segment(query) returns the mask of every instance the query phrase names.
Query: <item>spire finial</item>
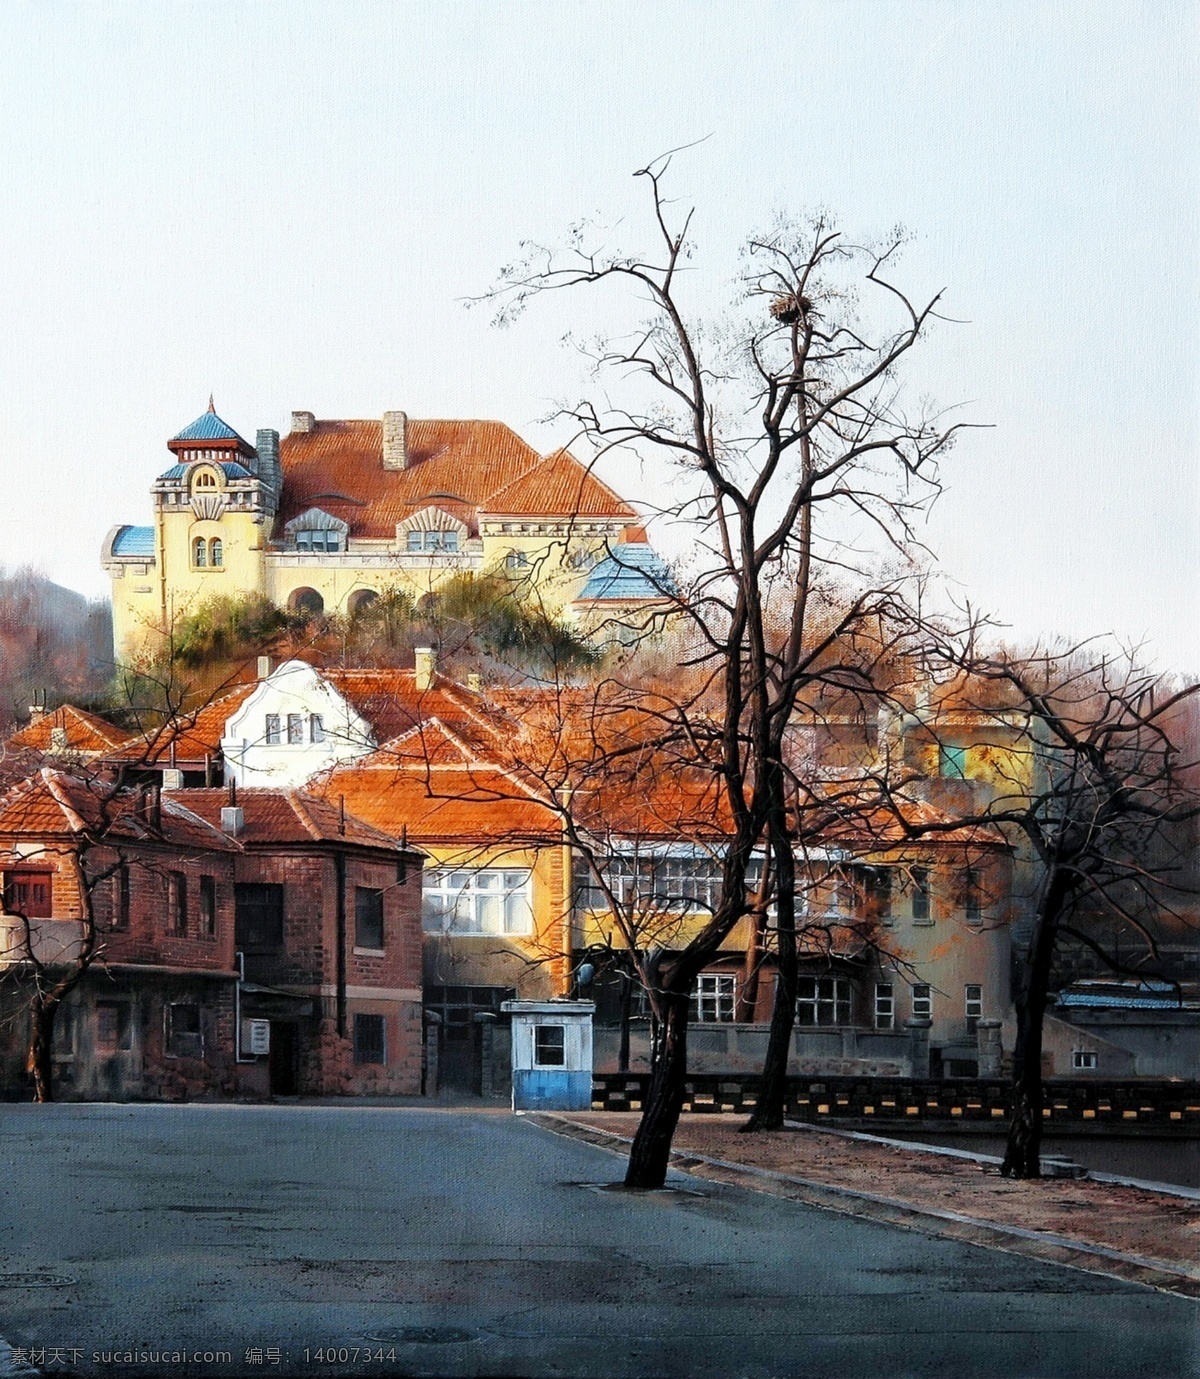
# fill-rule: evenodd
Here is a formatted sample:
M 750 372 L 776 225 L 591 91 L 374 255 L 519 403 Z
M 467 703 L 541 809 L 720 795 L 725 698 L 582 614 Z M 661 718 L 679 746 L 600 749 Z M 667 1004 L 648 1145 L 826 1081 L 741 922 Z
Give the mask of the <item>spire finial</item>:
M 215 415 L 215 408 L 213 395 L 210 391 L 210 395 L 207 412 Z

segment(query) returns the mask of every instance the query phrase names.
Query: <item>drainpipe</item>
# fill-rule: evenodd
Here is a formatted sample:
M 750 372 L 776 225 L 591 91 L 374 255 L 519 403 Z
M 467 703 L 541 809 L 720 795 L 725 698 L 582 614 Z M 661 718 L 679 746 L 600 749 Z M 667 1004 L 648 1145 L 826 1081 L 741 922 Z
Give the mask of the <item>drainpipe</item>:
M 563 828 L 564 837 L 561 849 L 562 889 L 562 923 L 561 944 L 564 966 L 562 994 L 567 996 L 571 995 L 571 987 L 573 964 L 573 858 L 565 821 Z M 570 799 L 568 794 L 567 800 L 568 808 Z
M 244 953 L 239 951 L 235 955 L 238 976 L 235 987 L 235 1063 L 243 1064 L 257 1061 L 253 1057 L 247 1058 L 243 1055 L 241 1037 L 242 1032 L 241 1023 L 241 997 L 242 987 L 245 980 L 244 963 Z
M 345 856 L 339 849 L 334 854 L 336 885 L 336 1029 L 338 1036 L 345 1038 L 347 1029 L 346 994 L 346 908 L 345 893 L 346 885 Z

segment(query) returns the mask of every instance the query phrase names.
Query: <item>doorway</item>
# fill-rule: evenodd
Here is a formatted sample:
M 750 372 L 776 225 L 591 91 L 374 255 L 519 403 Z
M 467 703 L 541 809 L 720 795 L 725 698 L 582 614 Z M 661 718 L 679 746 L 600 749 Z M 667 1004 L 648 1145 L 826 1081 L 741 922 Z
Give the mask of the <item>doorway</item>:
M 298 1078 L 297 1073 L 298 1051 L 297 1026 L 290 1022 L 271 1021 L 270 1048 L 268 1057 L 269 1091 L 272 1096 L 294 1096 L 298 1094 Z

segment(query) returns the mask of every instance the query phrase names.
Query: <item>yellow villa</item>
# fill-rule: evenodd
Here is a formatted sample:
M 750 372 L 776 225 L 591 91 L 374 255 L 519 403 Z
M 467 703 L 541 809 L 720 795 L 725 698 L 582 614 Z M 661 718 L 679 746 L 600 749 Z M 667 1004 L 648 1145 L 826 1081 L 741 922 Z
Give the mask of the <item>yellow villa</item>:
M 637 512 L 564 449 L 542 457 L 508 427 L 496 421 L 414 420 L 395 410 L 376 420 L 319 420 L 309 412 L 294 412 L 289 435 L 259 429 L 253 447 L 209 406 L 209 410 L 167 443 L 175 462 L 155 480 L 153 526 L 118 525 L 108 532 L 101 559 L 112 580 L 114 643 L 119 656 L 213 596 L 261 594 L 278 606 L 309 613 L 357 614 L 385 590 L 401 589 L 417 599 L 459 572 L 503 572 L 514 587 L 589 629 L 661 602 L 671 586 L 666 568 L 647 543 Z

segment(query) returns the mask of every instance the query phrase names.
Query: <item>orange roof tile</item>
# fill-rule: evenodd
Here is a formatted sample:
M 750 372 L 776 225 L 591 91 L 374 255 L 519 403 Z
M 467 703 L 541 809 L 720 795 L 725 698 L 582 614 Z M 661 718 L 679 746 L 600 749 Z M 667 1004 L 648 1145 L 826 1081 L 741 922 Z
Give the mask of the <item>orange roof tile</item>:
M 379 669 L 351 670 L 331 669 L 320 672 L 353 706 L 372 728 L 379 743 L 398 738 L 417 726 L 435 719 L 476 748 L 493 743 L 496 734 L 512 728 L 484 696 L 438 675 L 427 690 L 418 690 L 413 670 Z
M 90 832 L 93 841 L 118 843 L 128 841 L 164 842 L 180 848 L 225 851 L 239 851 L 239 845 L 206 821 L 176 804 L 169 795 L 163 795 L 157 821 L 148 817 L 146 792 L 127 788 L 115 792 L 111 781 L 75 776 L 49 768 L 45 768 L 0 797 L 0 836 L 15 837 L 42 836 L 77 836 Z
M 553 813 L 528 795 L 511 775 L 484 763 L 418 766 L 385 761 L 381 754 L 369 765 L 359 764 L 335 770 L 312 787 L 330 801 L 343 797 L 349 810 L 395 838 L 406 832 L 410 843 L 448 842 L 468 844 L 558 841 L 562 832 Z
M 559 450 L 503 488 L 487 497 L 479 506 L 487 515 L 520 515 L 531 514 L 561 516 L 637 518 L 637 513 L 567 451 Z
M 243 809 L 244 827 L 237 837 L 240 844 L 309 844 L 315 842 L 335 842 L 395 851 L 396 842 L 393 836 L 370 825 L 348 810 L 343 821 L 335 798 L 324 799 L 303 791 L 265 788 L 242 788 L 237 791 L 237 805 Z M 171 792 L 163 797 L 196 814 L 214 827 L 220 827 L 221 810 L 229 803 L 228 791 L 223 789 L 188 789 Z
M 558 514 L 576 488 L 592 515 L 633 516 L 637 515 L 564 451 L 545 459 L 508 427 L 493 420 L 411 420 L 407 422 L 408 465 L 403 471 L 382 468 L 382 423 L 378 420 L 319 420 L 311 431 L 290 433 L 279 444 L 283 486 L 276 530 L 314 506 L 348 522 L 350 538 L 394 540 L 396 524 L 430 504 L 449 510 L 478 535 L 477 512 L 503 511 L 531 516 Z M 513 486 L 537 469 L 544 477 L 522 490 Z M 512 488 L 513 492 L 498 509 L 491 499 Z
M 57 709 L 43 715 L 9 738 L 11 745 L 38 751 L 67 751 L 91 755 L 104 753 L 129 741 L 134 735 L 100 717 L 69 704 L 64 704 Z M 57 730 L 65 731 L 65 742 L 53 743 L 52 734 Z
M 117 751 L 112 754 L 115 759 L 160 764 L 170 760 L 173 745 L 178 763 L 203 761 L 206 755 L 215 757 L 219 750 L 226 722 L 257 687 L 256 683 L 242 684 L 191 712 L 181 712 L 175 722 L 131 738 Z

